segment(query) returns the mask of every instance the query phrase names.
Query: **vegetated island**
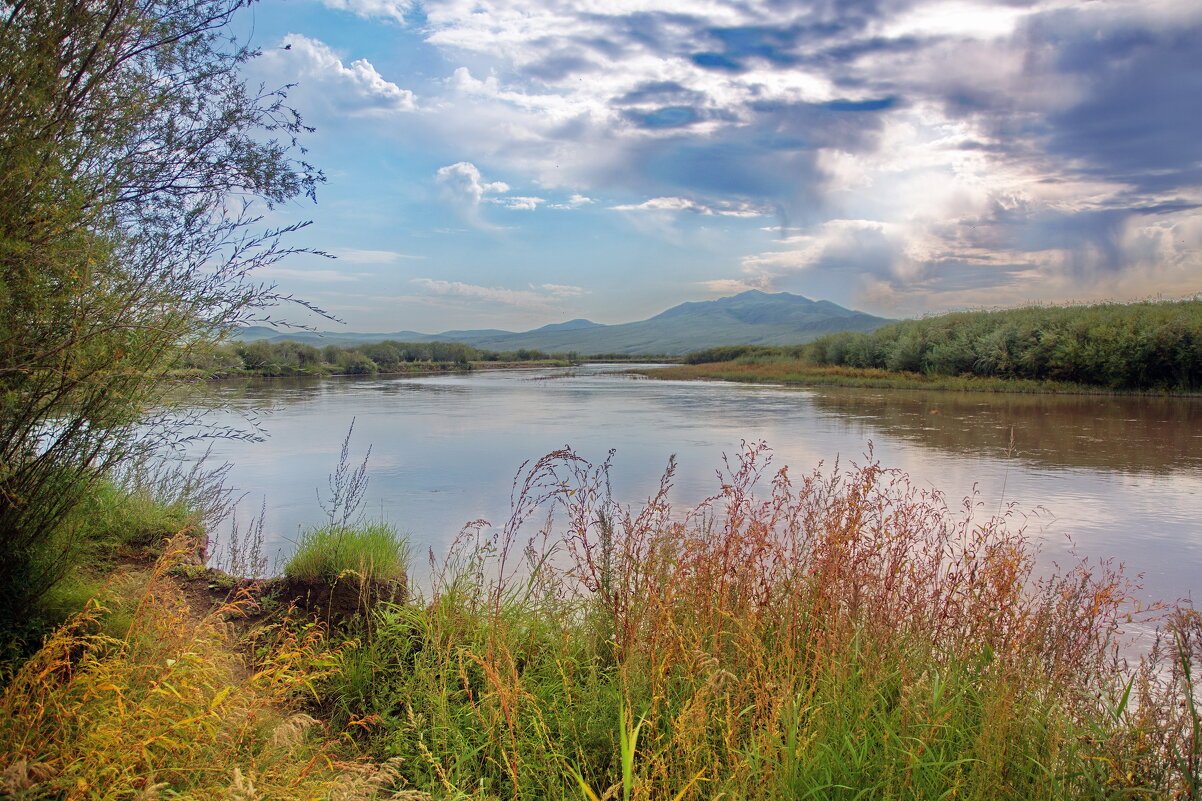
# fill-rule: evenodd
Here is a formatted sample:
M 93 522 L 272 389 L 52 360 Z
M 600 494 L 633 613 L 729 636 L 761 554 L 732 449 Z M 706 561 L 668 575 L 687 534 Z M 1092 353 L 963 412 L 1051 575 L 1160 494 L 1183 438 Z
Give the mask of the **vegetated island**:
M 1202 388 L 1202 301 L 1192 300 L 1064 306 L 1037 306 L 995 311 L 961 312 L 891 323 L 868 333 L 840 332 L 794 347 L 731 346 L 712 348 L 685 355 L 682 366 L 638 372 L 663 379 L 705 379 L 782 384 L 1020 392 L 1197 394 Z

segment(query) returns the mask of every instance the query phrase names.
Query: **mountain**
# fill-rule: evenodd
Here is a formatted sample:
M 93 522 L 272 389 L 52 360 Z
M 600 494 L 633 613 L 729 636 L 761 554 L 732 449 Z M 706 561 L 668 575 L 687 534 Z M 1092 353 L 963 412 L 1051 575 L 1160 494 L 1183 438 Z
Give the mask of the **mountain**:
M 533 333 L 547 331 L 564 331 L 603 327 L 602 325 L 582 318 L 577 318 L 565 322 L 546 325 L 527 333 Z
M 316 345 L 354 345 L 390 339 L 411 342 L 446 341 L 464 342 L 478 348 L 499 351 L 535 349 L 547 352 L 610 353 L 653 353 L 680 354 L 709 347 L 734 344 L 785 345 L 800 344 L 837 331 L 869 331 L 891 321 L 845 308 L 828 301 L 816 301 L 788 293 L 769 293 L 753 290 L 711 301 L 684 302 L 646 320 L 616 325 L 601 325 L 581 318 L 522 332 L 496 330 L 448 331 L 432 335 L 406 331 L 387 333 L 342 333 L 282 332 L 261 327 L 242 329 L 235 337 L 240 340 L 298 341 Z

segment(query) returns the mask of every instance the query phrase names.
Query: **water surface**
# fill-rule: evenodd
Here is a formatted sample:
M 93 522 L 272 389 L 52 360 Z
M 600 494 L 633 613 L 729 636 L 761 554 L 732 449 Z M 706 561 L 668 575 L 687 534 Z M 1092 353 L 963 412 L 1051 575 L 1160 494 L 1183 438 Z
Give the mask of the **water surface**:
M 366 511 L 407 531 L 418 553 L 440 553 L 465 523 L 481 518 L 501 526 L 508 517 L 512 480 L 521 463 L 565 446 L 598 463 L 614 448 L 613 487 L 616 497 L 634 504 L 650 495 L 672 454 L 679 464 L 672 500 L 689 505 L 717 490 L 722 454 L 737 454 L 743 441 L 766 440 L 777 464 L 806 472 L 820 462 L 863 462 L 868 449 L 884 466 L 902 469 L 920 486 L 942 490 L 953 503 L 972 493 L 987 512 L 1011 503 L 1032 513 L 1028 524 L 1044 543 L 1041 559 L 1046 565 L 1080 555 L 1115 558 L 1143 575 L 1148 597 L 1175 599 L 1201 589 L 1202 530 L 1202 401 L 1187 399 L 994 394 L 828 388 L 803 389 L 645 379 L 622 374 L 624 367 L 588 366 L 413 377 L 255 380 L 220 382 L 210 390 L 231 409 L 222 418 L 235 423 L 237 413 L 257 411 L 269 437 L 264 443 L 218 442 L 213 457 L 233 464 L 229 482 L 247 493 L 241 513 L 243 521 L 265 501 L 268 552 L 286 556 L 301 529 L 321 520 L 317 492 L 325 490 L 348 428 L 355 421 L 352 453 L 357 462 L 371 445 Z

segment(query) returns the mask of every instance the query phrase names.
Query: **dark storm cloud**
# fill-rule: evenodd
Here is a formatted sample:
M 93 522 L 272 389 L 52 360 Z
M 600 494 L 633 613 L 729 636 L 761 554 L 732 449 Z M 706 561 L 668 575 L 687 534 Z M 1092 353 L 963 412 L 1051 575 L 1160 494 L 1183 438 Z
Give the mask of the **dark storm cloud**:
M 1023 263 L 985 264 L 960 258 L 934 259 L 925 265 L 921 284 L 927 287 L 936 288 L 942 292 L 957 292 L 1013 286 L 1019 284 L 1025 274 L 1032 270 L 1032 265 Z
M 1157 191 L 1198 183 L 1197 166 L 1202 158 L 1202 24 L 1156 32 L 1121 27 L 1099 31 L 1076 13 L 1059 13 L 1039 22 L 1031 33 L 1059 43 L 1058 71 L 1083 84 L 1085 96 L 1076 104 L 1048 115 L 1052 131 L 1047 148 L 1049 155 L 1081 159 L 1083 172 Z
M 910 88 L 941 104 L 953 117 L 974 119 L 994 140 L 992 144 L 966 143 L 960 147 L 1003 151 L 1011 155 L 1042 155 L 1049 175 L 1085 177 L 1130 184 L 1140 191 L 1158 193 L 1199 183 L 1202 154 L 1202 46 L 1202 24 L 1189 24 L 1156 31 L 1139 18 L 1111 16 L 1089 6 L 1033 14 L 1009 41 L 1010 48 L 1027 53 L 1025 70 L 1014 86 L 979 80 L 978 76 L 949 74 L 946 78 Z M 1062 102 L 1049 103 L 1041 93 L 1056 89 L 1068 97 Z
M 721 129 L 702 140 L 690 138 L 660 140 L 645 143 L 636 150 L 632 166 L 643 179 L 655 182 L 651 194 L 682 194 L 715 202 L 741 201 L 775 209 L 779 224 L 784 227 L 811 224 L 820 220 L 826 206 L 821 189 L 825 177 L 817 164 L 818 149 L 835 145 L 847 150 L 873 151 L 885 115 L 895 104 L 891 98 L 888 102 L 874 101 L 854 111 L 828 109 L 827 104 L 769 102 L 752 103 L 745 110 L 752 121 L 750 125 Z
M 524 71 L 527 75 L 546 82 L 553 82 L 563 80 L 569 76 L 594 72 L 602 68 L 599 64 L 581 56 L 578 52 L 574 51 L 561 51 L 548 55 L 537 62 L 526 67 Z
M 882 100 L 868 101 L 862 104 L 851 101 L 834 101 L 826 103 L 793 103 L 777 101 L 761 101 L 749 103 L 747 108 L 755 114 L 757 131 L 748 137 L 752 142 L 769 149 L 778 150 L 781 141 L 791 141 L 804 148 L 838 147 L 846 152 L 869 152 L 875 149 L 877 136 L 882 128 L 885 114 L 897 104 L 896 97 Z

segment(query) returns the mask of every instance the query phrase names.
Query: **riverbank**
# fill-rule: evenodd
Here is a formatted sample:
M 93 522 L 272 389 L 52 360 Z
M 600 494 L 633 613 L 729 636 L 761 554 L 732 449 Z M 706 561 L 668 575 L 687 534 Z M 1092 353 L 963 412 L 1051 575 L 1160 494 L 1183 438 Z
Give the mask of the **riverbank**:
M 899 389 L 911 389 L 990 392 L 1099 395 L 1150 395 L 1180 397 L 1198 397 L 1199 393 L 1156 391 L 1117 390 L 1093 385 L 1048 380 L 1006 379 L 966 375 L 962 376 L 947 376 L 869 368 L 813 365 L 799 360 L 775 360 L 760 362 L 745 362 L 733 361 L 681 365 L 650 370 L 633 369 L 631 373 L 668 380 L 713 380 L 761 384 Z
M 334 366 L 310 369 L 275 368 L 233 369 L 214 372 L 192 368 L 173 371 L 170 376 L 177 379 L 218 380 L 248 378 L 314 377 L 321 378 L 371 375 L 384 377 L 407 376 L 417 377 L 437 374 L 519 369 L 531 369 L 579 366 L 583 363 L 602 364 L 648 363 L 667 364 L 676 363 L 663 357 L 644 357 L 620 359 L 611 357 L 590 358 L 572 361 L 563 359 L 500 361 L 473 361 L 465 363 L 409 363 L 388 368 L 363 371 L 341 372 Z
M 1132 607 L 1129 582 L 1110 567 L 1081 565 L 1036 581 L 1032 542 L 1012 518 L 973 519 L 880 466 L 763 477 L 765 452 L 753 446 L 732 463 L 720 496 L 687 514 L 672 513 L 664 485 L 642 509 L 625 509 L 606 497 L 607 465 L 589 465 L 569 450 L 550 454 L 518 476 L 517 520 L 557 509 L 552 538 L 534 540 L 517 524 L 495 538 L 465 534 L 436 567 L 429 586 L 378 591 L 405 574 L 403 548 L 384 527 L 334 526 L 306 539 L 281 580 L 248 582 L 195 565 L 196 541 L 187 531 L 169 541 L 156 563 L 116 563 L 102 596 L 58 630 L 11 681 L 0 701 L 1 788 L 30 797 L 98 798 L 149 793 L 185 797 L 552 799 L 887 798 L 1071 799 L 1122 796 L 1189 797 L 1200 781 L 1195 690 L 1187 679 L 1202 657 L 1202 618 L 1188 610 L 1161 617 L 1163 644 L 1135 671 L 1110 658 Z
M 464 363 L 449 362 L 437 363 L 420 362 L 394 365 L 386 369 L 379 368 L 342 372 L 334 365 L 327 365 L 311 368 L 248 368 L 214 371 L 191 368 L 174 371 L 171 375 L 175 378 L 203 380 L 216 380 L 248 378 L 313 377 L 320 378 L 371 375 L 380 376 L 421 376 L 445 373 L 461 373 L 479 370 L 529 369 L 545 367 L 569 367 L 576 363 L 566 360 L 550 359 L 526 361 L 476 361 Z
M 463 343 L 445 342 L 406 343 L 388 340 L 347 347 L 328 345 L 322 348 L 286 340 L 275 342 L 259 340 L 247 343 L 198 343 L 181 354 L 176 374 L 183 377 L 220 378 L 250 375 L 268 377 L 350 375 L 395 375 L 491 369 L 577 365 L 586 358 L 575 352 L 551 353 L 530 349 L 499 352 L 474 348 Z M 603 353 L 586 357 L 605 362 L 657 361 L 666 358 L 663 354 L 636 355 Z

